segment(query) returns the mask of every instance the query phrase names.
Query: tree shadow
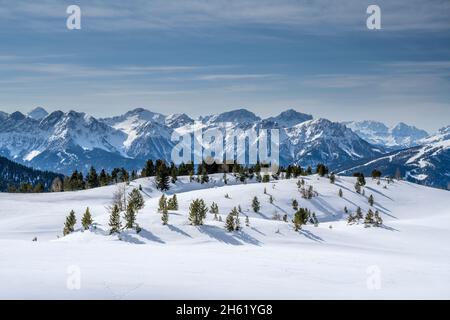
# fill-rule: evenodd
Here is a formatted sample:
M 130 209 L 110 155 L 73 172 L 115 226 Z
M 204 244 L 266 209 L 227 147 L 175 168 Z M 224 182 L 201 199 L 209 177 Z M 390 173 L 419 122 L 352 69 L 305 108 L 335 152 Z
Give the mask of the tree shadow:
M 370 187 L 367 187 L 366 185 L 365 189 L 367 189 L 385 197 L 390 200 L 393 201 L 393 199 L 381 192 L 377 190 Z
M 234 233 L 235 237 L 249 244 L 260 246 L 261 244 L 261 242 L 257 239 L 246 233 L 242 231 L 237 231 L 239 232 Z
M 311 240 L 317 242 L 322 242 L 324 241 L 321 237 L 316 235 L 309 231 L 304 229 L 302 229 L 298 232 L 306 237 Z
M 220 242 L 221 242 L 232 245 L 242 245 L 244 244 L 240 242 L 233 237 L 228 234 L 222 229 L 215 226 L 209 225 L 198 226 L 199 231 Z
M 379 226 L 379 228 L 382 228 L 387 230 L 396 232 L 400 232 L 399 230 L 389 226 L 382 224 L 384 225 Z
M 260 231 L 254 227 L 251 227 L 251 229 L 260 234 L 264 236 L 266 236 L 266 234 Z
M 145 244 L 145 242 L 137 238 L 135 234 L 123 233 L 122 233 L 118 235 L 119 240 L 124 241 L 129 243 L 138 244 Z
M 178 233 L 182 235 L 187 237 L 192 238 L 192 236 L 187 233 L 179 228 L 169 224 L 167 225 L 170 230 Z
M 139 236 L 140 236 L 148 240 L 156 242 L 163 244 L 165 243 L 162 239 L 155 235 L 151 232 L 150 231 L 145 229 L 141 229 L 140 233 L 139 231 Z

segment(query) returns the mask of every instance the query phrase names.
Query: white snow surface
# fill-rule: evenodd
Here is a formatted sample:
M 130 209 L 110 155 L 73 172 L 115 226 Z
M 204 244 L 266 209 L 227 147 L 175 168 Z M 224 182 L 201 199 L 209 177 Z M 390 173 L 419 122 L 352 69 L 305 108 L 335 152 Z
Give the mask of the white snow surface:
M 448 191 L 429 188 L 402 181 L 387 185 L 367 179 L 364 196 L 354 192 L 355 177 L 338 177 L 334 185 L 328 179 L 311 176 L 304 178 L 307 185 L 313 185 L 320 195 L 310 200 L 302 199 L 296 185 L 297 179 L 260 183 L 240 184 L 229 174 L 229 185 L 224 186 L 220 175 L 211 175 L 211 182 L 207 184 L 189 183 L 187 177 L 181 177 L 167 195 L 177 194 L 180 209 L 169 213 L 169 225 L 163 226 L 157 209 L 160 192 L 155 189 L 153 178 L 143 178 L 130 183 L 128 190 L 142 184 L 145 206 L 137 215 L 142 232 L 124 231 L 120 236 L 108 234 L 108 215 L 106 208 L 117 185 L 76 192 L 37 194 L 0 194 L 0 298 L 55 299 L 317 299 L 450 299 L 450 199 Z M 230 233 L 225 231 L 223 222 L 214 221 L 209 212 L 203 226 L 193 226 L 188 223 L 188 205 L 195 198 L 203 198 L 209 207 L 214 200 L 218 205 L 223 221 L 230 210 L 240 204 L 242 231 Z M 348 226 L 343 210 L 345 206 L 353 213 L 359 205 L 365 214 L 370 207 L 367 198 L 372 194 L 376 200 L 373 210 L 378 209 L 384 221 L 384 227 L 365 228 L 363 224 Z M 293 198 L 298 199 L 300 207 L 307 207 L 315 212 L 320 222 L 318 227 L 308 224 L 299 232 L 294 232 L 292 224 L 272 219 L 273 213 L 288 214 L 290 222 L 294 211 L 291 204 Z M 77 213 L 77 231 L 62 238 L 63 222 L 71 209 Z M 81 231 L 81 216 L 88 205 L 96 226 L 90 231 Z M 66 284 L 72 280 L 73 270 L 80 270 L 80 289 L 72 290 Z M 250 200 L 257 195 L 261 203 L 260 213 L 253 213 Z M 245 215 L 249 215 L 250 227 L 244 226 Z M 341 199 L 337 194 L 341 187 L 344 195 Z M 269 203 L 269 195 L 274 197 L 273 205 Z M 36 236 L 37 242 L 30 241 Z

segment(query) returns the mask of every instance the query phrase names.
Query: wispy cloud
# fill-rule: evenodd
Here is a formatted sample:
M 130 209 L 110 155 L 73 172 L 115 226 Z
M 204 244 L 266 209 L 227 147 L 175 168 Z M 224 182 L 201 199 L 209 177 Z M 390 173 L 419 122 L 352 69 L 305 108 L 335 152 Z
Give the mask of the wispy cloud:
M 161 0 L 137 0 L 130 3 L 116 0 L 97 0 L 85 1 L 81 0 L 79 4 L 86 19 L 84 27 L 90 30 L 112 31 L 123 30 L 148 30 L 152 29 L 163 30 L 177 29 L 178 31 L 203 28 L 206 32 L 211 28 L 256 25 L 279 28 L 286 27 L 309 32 L 319 32 L 341 30 L 361 30 L 365 29 L 366 7 L 374 1 L 362 0 L 346 0 L 340 1 L 328 0 L 304 1 L 288 0 L 185 0 L 181 1 Z M 437 0 L 424 2 L 420 0 L 404 0 L 396 1 L 380 0 L 376 2 L 382 8 L 383 30 L 450 30 L 450 22 L 448 14 L 450 10 L 450 2 L 445 0 Z M 14 21 L 24 21 L 18 25 L 25 28 L 38 26 L 45 29 L 45 21 L 49 20 L 47 31 L 59 31 L 52 22 L 59 23 L 66 16 L 65 8 L 69 3 L 53 0 L 34 1 L 28 0 L 11 2 L 2 5 L 0 15 L 5 24 Z

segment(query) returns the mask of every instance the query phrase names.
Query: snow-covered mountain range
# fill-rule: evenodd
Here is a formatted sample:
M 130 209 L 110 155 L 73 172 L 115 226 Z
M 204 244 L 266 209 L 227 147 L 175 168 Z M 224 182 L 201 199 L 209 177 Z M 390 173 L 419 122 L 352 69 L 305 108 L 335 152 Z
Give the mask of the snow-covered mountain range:
M 437 134 L 418 141 L 419 146 L 393 152 L 376 159 L 342 172 L 343 174 L 358 171 L 368 174 L 375 169 L 381 170 L 384 174 L 393 175 L 399 174 L 407 180 L 422 184 L 446 189 L 450 189 L 450 125 L 439 130 Z
M 171 162 L 171 152 L 175 143 L 171 139 L 173 131 L 183 133 L 190 130 L 195 120 L 199 121 L 204 129 L 220 127 L 225 123 L 228 129 L 280 129 L 280 159 L 282 165 L 296 163 L 305 167 L 324 163 L 334 170 L 343 170 L 371 162 L 378 166 L 382 158 L 394 150 L 398 150 L 397 154 L 417 154 L 417 161 L 426 156 L 428 162 L 434 164 L 427 170 L 432 171 L 437 167 L 445 169 L 449 162 L 446 153 L 436 139 L 445 144 L 449 139 L 445 129 L 435 136 L 430 136 L 424 131 L 402 123 L 392 128 L 378 122 L 371 121 L 339 123 L 324 119 L 314 119 L 311 115 L 298 112 L 292 109 L 282 112 L 277 116 L 264 119 L 245 109 L 238 109 L 218 114 L 204 116 L 194 119 L 185 114 L 164 115 L 142 108 L 138 108 L 114 117 L 97 119 L 84 113 L 73 111 L 66 112 L 56 111 L 49 113 L 40 106 L 25 115 L 20 112 L 0 113 L 0 154 L 19 163 L 38 169 L 65 173 L 69 173 L 76 169 L 86 171 L 91 165 L 109 170 L 115 167 L 124 167 L 130 169 L 140 169 L 147 159 L 163 159 Z M 434 174 L 408 170 L 403 171 L 410 179 L 427 176 L 422 182 L 431 185 L 445 186 L 445 181 L 434 182 Z M 394 166 L 384 167 L 387 173 L 396 170 L 399 164 Z M 408 159 L 408 163 L 403 163 L 401 167 L 411 167 L 414 161 Z M 425 168 L 423 160 L 420 168 Z
M 392 150 L 402 149 L 420 145 L 420 140 L 425 138 L 430 135 L 426 131 L 401 122 L 394 126 L 390 127 L 387 126 L 383 123 L 375 121 L 361 121 L 357 122 L 353 121 L 354 122 L 343 122 L 347 127 L 351 129 L 366 141 L 375 145 L 379 145 Z

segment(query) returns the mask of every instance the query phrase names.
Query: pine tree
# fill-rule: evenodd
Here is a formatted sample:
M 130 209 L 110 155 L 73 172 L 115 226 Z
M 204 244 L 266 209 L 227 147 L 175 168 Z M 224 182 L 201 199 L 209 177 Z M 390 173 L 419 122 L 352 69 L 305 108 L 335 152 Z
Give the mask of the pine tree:
M 288 215 L 286 214 L 283 215 L 283 220 L 284 222 L 288 222 Z
M 332 173 L 329 178 L 331 184 L 334 184 L 336 179 L 335 175 L 336 174 Z
M 266 183 L 270 182 L 270 175 L 267 173 L 265 173 L 262 180 L 263 183 Z
M 344 209 L 344 213 L 348 214 L 348 209 L 345 205 Z
M 241 213 L 242 213 L 242 209 L 239 203 L 238 208 L 238 212 Z
M 374 218 L 374 217 L 373 213 L 371 209 L 369 209 L 368 212 L 365 217 L 364 224 L 367 226 L 374 224 L 374 222 L 375 222 L 373 218 Z
M 298 201 L 295 199 L 293 199 L 292 204 L 293 209 L 296 211 L 298 210 Z
M 255 196 L 252 201 L 252 205 L 253 211 L 257 213 L 258 211 L 259 213 L 260 208 L 260 204 L 258 198 Z
M 358 220 L 362 219 L 363 217 L 362 211 L 360 207 L 358 207 L 356 213 L 356 217 L 354 217 Z
M 110 230 L 110 234 L 119 233 L 121 228 L 120 215 L 120 211 L 118 206 L 117 204 L 113 206 L 111 213 L 109 222 Z
M 315 227 L 318 227 L 319 223 L 318 219 L 317 218 L 315 213 L 313 211 L 312 216 L 312 221 Z
M 214 214 L 218 214 L 219 212 L 218 206 L 214 201 L 211 205 L 210 209 L 210 213 Z
M 377 209 L 375 212 L 374 218 L 375 226 L 377 226 L 377 227 L 382 225 L 383 223 L 383 221 Z
M 273 197 L 271 194 L 269 197 L 269 203 L 272 204 L 273 204 Z
M 92 224 L 93 222 L 92 217 L 90 212 L 89 207 L 87 207 L 85 212 L 83 216 L 81 221 L 83 226 L 84 230 L 88 230 Z
M 171 210 L 175 211 L 178 210 L 178 203 L 177 198 L 175 193 L 172 197 L 167 200 L 167 210 Z
M 309 218 L 310 214 L 308 209 L 304 208 L 300 208 L 294 215 L 293 224 L 294 222 L 294 230 L 297 231 L 301 229 L 302 225 L 306 224 Z
M 137 213 L 140 210 L 145 206 L 145 202 L 140 191 L 136 188 L 135 188 L 129 193 L 128 198 L 128 207 L 132 206 L 134 211 Z
M 91 167 L 87 177 L 87 187 L 90 188 L 95 188 L 99 186 L 99 182 L 97 173 L 94 167 L 92 165 Z
M 136 217 L 136 213 L 134 207 L 129 205 L 126 210 L 124 217 L 125 221 L 125 228 L 132 229 L 135 225 Z
M 249 218 L 250 217 L 246 216 L 245 220 L 245 224 L 248 228 L 250 225 L 250 223 Z
M 156 179 L 155 177 L 156 182 L 156 186 L 158 190 L 164 191 L 169 190 L 170 187 L 169 182 L 170 179 L 168 169 L 165 164 L 166 163 L 159 163 L 157 168 L 156 171 Z
M 163 212 L 163 210 L 167 207 L 167 203 L 166 196 L 163 194 L 162 194 L 159 200 L 159 203 L 158 212 Z
M 368 199 L 368 204 L 369 202 L 370 206 L 373 206 L 374 204 L 374 199 L 373 195 L 370 195 Z
M 74 231 L 74 229 L 76 222 L 76 218 L 74 210 L 71 210 L 69 214 L 70 215 L 66 217 L 66 220 L 64 225 L 63 234 L 65 236 L 69 234 Z
M 267 194 L 267 191 L 265 186 L 264 189 L 264 194 Z
M 241 224 L 239 216 L 239 214 L 236 210 L 235 223 L 235 230 L 237 231 L 241 230 Z
M 192 225 L 203 225 L 203 221 L 205 218 L 208 210 L 203 200 L 201 199 L 196 199 L 190 204 L 189 213 L 189 220 Z
M 161 218 L 162 222 L 163 225 L 167 225 L 168 223 L 169 218 L 167 206 L 165 209 L 164 207 Z
M 205 167 L 204 166 L 202 170 L 201 181 L 200 179 L 201 183 L 201 184 L 206 183 L 210 182 L 209 181 L 209 177 L 207 171 Z
M 355 220 L 355 217 L 351 214 L 350 214 L 347 219 L 348 224 L 352 224 Z
M 233 232 L 235 229 L 235 220 L 233 215 L 231 214 L 233 213 L 229 213 L 226 219 L 225 225 L 225 229 L 229 232 Z
M 342 198 L 343 197 L 343 193 L 342 189 L 339 189 L 338 195 L 340 195 L 338 196 Z
M 358 181 L 357 183 L 356 181 L 355 186 L 355 191 L 360 194 L 361 192 L 361 186 Z

